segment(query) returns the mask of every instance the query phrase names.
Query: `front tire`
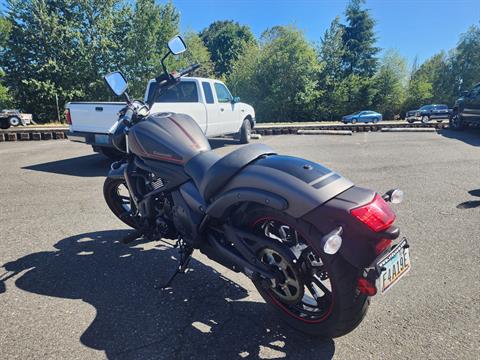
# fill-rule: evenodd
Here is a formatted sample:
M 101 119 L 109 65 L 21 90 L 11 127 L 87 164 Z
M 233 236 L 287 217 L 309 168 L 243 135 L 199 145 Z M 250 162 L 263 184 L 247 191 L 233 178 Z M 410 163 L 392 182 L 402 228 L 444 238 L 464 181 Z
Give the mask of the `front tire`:
M 310 224 L 304 221 L 295 219 L 284 213 L 268 208 L 254 205 L 247 213 L 242 221 L 244 227 L 249 228 L 256 233 L 278 241 L 283 245 L 278 236 L 267 235 L 265 224 L 272 222 L 279 225 L 279 233 L 290 231 L 291 239 L 304 241 L 309 252 L 307 258 L 311 255 L 321 264 L 318 270 L 312 270 L 313 275 L 302 274 L 305 286 L 303 296 L 297 303 L 282 300 L 278 295 L 278 290 L 272 287 L 266 289 L 264 284 L 257 281 L 252 281 L 265 301 L 273 307 L 277 315 L 294 328 L 310 335 L 328 338 L 342 336 L 352 331 L 360 324 L 366 313 L 369 305 L 369 298 L 358 293 L 357 283 L 360 272 L 339 255 L 328 255 L 324 253 L 314 253 L 311 244 L 319 240 L 321 234 Z M 316 284 L 318 280 L 323 281 L 323 287 Z M 301 256 L 296 260 L 300 263 L 303 258 Z M 328 295 L 328 284 L 332 292 Z
M 136 220 L 136 210 L 129 195 L 128 188 L 124 179 L 117 179 L 107 178 L 104 183 L 103 192 L 105 201 L 110 209 L 122 222 L 131 227 L 137 229 L 139 228 L 138 223 Z
M 10 126 L 10 124 L 8 120 L 6 119 L 0 119 L 0 128 L 3 129 L 8 129 Z
M 99 150 L 99 152 L 108 158 L 112 160 L 117 161 L 123 158 L 124 154 L 117 150 L 113 148 L 107 147 L 101 147 L 97 150 Z
M 352 119 L 352 124 L 356 124 L 357 123 L 357 119 L 353 118 L 355 119 Z
M 422 123 L 425 124 L 429 122 L 430 120 L 428 116 L 423 116 L 421 120 Z
M 247 118 L 243 120 L 243 122 L 242 127 L 241 127 L 239 135 L 240 143 L 243 144 L 247 144 L 250 142 L 251 138 L 251 124 L 249 119 Z

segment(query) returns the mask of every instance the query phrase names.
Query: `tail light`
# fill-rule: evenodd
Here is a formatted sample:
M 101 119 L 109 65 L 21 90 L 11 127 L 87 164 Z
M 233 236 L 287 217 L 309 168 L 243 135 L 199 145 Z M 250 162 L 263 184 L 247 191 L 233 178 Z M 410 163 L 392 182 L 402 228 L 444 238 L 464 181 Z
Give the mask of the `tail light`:
M 68 125 L 72 125 L 71 115 L 70 113 L 70 109 L 67 109 L 66 112 L 66 122 Z
M 389 248 L 392 243 L 392 240 L 388 239 L 382 239 L 378 241 L 375 246 L 375 251 L 377 255 L 379 255 L 384 252 L 387 248 Z
M 389 206 L 382 198 L 382 197 L 376 194 L 373 200 L 369 203 L 353 209 L 349 212 L 360 221 L 365 224 L 371 229 L 376 232 L 379 232 L 388 228 L 392 225 L 395 219 L 395 215 Z

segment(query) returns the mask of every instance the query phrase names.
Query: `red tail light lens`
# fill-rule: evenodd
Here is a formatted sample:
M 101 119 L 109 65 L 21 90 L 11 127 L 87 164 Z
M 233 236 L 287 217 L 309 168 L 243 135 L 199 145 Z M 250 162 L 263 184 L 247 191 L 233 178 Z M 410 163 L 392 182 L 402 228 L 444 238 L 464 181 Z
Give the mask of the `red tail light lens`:
M 363 278 L 359 278 L 358 281 L 358 289 L 360 292 L 361 293 L 368 296 L 372 296 L 376 295 L 377 291 L 375 284 L 370 283 L 367 279 Z
M 352 209 L 350 213 L 360 221 L 365 224 L 375 232 L 379 232 L 388 228 L 391 226 L 395 219 L 395 215 L 387 203 L 377 194 L 376 194 L 372 202 L 357 208 Z
M 382 253 L 392 244 L 392 240 L 388 239 L 382 239 L 378 241 L 375 246 L 375 251 L 377 255 L 380 255 Z
M 70 113 L 70 109 L 67 109 L 66 114 L 66 122 L 68 125 L 72 125 L 71 115 Z

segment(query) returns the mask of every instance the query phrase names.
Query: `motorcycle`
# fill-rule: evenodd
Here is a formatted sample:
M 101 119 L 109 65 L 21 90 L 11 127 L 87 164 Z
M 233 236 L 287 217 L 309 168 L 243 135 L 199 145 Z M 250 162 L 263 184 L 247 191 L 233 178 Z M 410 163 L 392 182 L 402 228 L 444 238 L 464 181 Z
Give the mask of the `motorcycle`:
M 150 104 L 130 99 L 127 93 L 128 84 L 121 72 L 114 72 L 105 76 L 105 81 L 115 95 L 125 97 L 127 104 L 111 131 L 113 145 L 124 154 L 123 159 L 112 164 L 104 185 L 104 197 L 109 207 L 118 218 L 136 230 L 122 240 L 126 244 L 143 237 L 149 240 L 173 239 L 179 252 L 178 267 L 164 287 L 169 287 L 176 274 L 185 272 L 193 251 L 198 250 L 214 261 L 249 278 L 263 298 L 291 326 L 306 333 L 323 337 L 336 337 L 344 335 L 356 328 L 365 316 L 372 296 L 386 291 L 411 269 L 407 238 L 399 240 L 400 230 L 393 225 L 396 215 L 387 203 L 401 203 L 403 192 L 395 188 L 382 196 L 373 191 L 356 186 L 349 180 L 324 166 L 301 158 L 277 154 L 272 148 L 262 144 L 245 145 L 222 157 L 211 150 L 208 140 L 193 118 L 183 114 L 150 112 Z M 183 39 L 179 35 L 168 42 L 168 51 L 161 61 L 163 72 L 155 81 L 157 93 L 174 90 L 180 78 L 194 72 L 200 65 L 194 64 L 179 72 L 168 73 L 165 61 L 169 55 L 178 56 L 187 49 Z

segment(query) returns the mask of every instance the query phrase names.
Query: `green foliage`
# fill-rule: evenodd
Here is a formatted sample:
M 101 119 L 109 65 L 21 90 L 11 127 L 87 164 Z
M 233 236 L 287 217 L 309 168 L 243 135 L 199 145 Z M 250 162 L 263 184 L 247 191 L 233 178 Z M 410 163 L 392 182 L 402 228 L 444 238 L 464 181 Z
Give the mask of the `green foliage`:
M 200 36 L 211 54 L 211 58 L 213 62 L 216 73 L 221 77 L 228 76 L 232 69 L 233 64 L 242 54 L 247 46 L 255 43 L 255 39 L 249 27 L 245 26 L 233 21 L 216 21 L 200 32 Z
M 234 64 L 229 83 L 236 95 L 240 95 L 244 100 L 253 104 L 259 121 L 307 120 L 315 110 L 314 106 L 321 94 L 316 81 L 320 68 L 314 49 L 310 45 L 305 39 L 303 33 L 294 27 L 282 27 L 278 26 L 265 31 L 262 35 L 259 49 L 252 44 Z
M 376 70 L 378 61 L 376 56 L 380 49 L 375 47 L 376 39 L 374 28 L 375 22 L 371 17 L 368 10 L 362 9 L 365 0 L 351 0 L 346 10 L 347 25 L 345 27 L 343 35 L 343 39 L 345 50 L 343 58 L 345 71 L 347 76 L 353 74 L 369 77 L 374 75 Z
M 400 114 L 405 97 L 406 85 L 408 74 L 406 61 L 399 53 L 394 50 L 388 50 L 383 57 L 378 72 L 374 77 L 375 93 L 373 101 L 373 105 L 376 110 L 384 115 L 385 118 L 392 119 L 395 114 Z
M 405 60 L 394 50 L 386 51 L 380 62 L 377 56 L 380 49 L 376 48 L 375 21 L 364 7 L 365 0 L 351 0 L 346 8 L 344 25 L 338 17 L 334 19 L 317 46 L 308 42 L 301 31 L 293 27 L 277 26 L 265 31 L 257 42 L 249 27 L 232 21 L 216 21 L 199 33 L 187 32 L 184 37 L 189 49 L 182 55 L 168 57 L 166 63 L 170 72 L 198 62 L 202 65 L 195 75 L 225 79 L 235 94 L 255 106 L 259 121 L 333 120 L 355 111 L 369 109 L 383 112 L 385 119 L 430 102 L 452 104 L 461 92 L 469 89 L 480 80 L 480 27 L 474 24 L 462 35 L 455 49 L 438 53 L 420 65 L 415 60 L 408 80 Z M 148 80 L 162 73 L 161 60 L 166 53 L 166 42 L 179 32 L 180 15 L 172 3 L 158 3 L 152 0 L 7 0 L 7 13 L 0 16 L 0 108 L 15 106 L 49 120 L 56 118 L 56 96 L 61 105 L 70 100 L 114 100 L 101 78 L 108 72 L 119 69 L 125 73 L 129 81 L 131 96 L 142 98 Z

